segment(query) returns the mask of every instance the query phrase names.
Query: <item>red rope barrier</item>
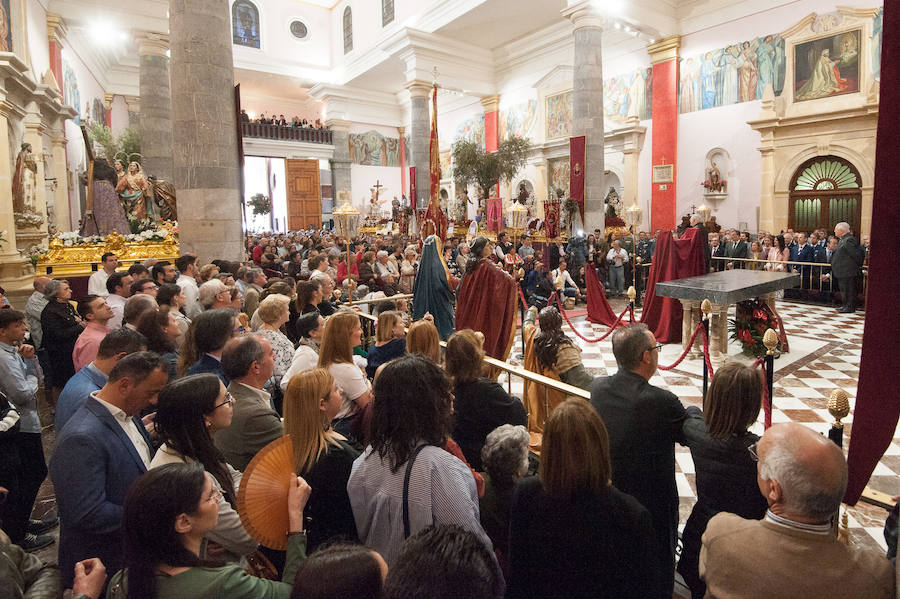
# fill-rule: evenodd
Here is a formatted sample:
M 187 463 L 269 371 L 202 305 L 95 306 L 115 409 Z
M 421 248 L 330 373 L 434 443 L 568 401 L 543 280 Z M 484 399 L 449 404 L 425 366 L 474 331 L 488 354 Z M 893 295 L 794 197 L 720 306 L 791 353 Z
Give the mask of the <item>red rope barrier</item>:
M 628 307 L 621 313 L 608 331 L 600 337 L 593 339 L 588 338 L 581 334 L 573 325 L 566 314 L 558 294 L 554 294 L 560 312 L 566 322 L 575 334 L 584 341 L 590 343 L 594 343 L 602 341 L 607 337 L 615 330 L 622 320 L 623 316 L 628 312 Z M 553 298 L 551 297 L 551 302 Z
M 713 376 L 714 372 L 711 361 L 709 350 L 709 341 L 707 333 L 705 327 L 701 327 L 703 328 L 702 334 L 703 348 L 704 360 L 706 363 L 710 380 Z
M 526 312 L 529 308 L 528 304 L 522 290 L 521 286 L 517 284 L 517 288 L 519 292 L 519 296 L 523 306 L 523 308 Z
M 680 357 L 673 364 L 666 366 L 658 365 L 659 370 L 671 370 L 678 366 L 684 359 L 687 355 L 691 349 L 696 338 L 700 330 L 703 329 L 703 323 L 700 323 L 693 333 L 689 341 Z
M 764 428 L 767 429 L 771 427 L 772 423 L 772 405 L 768 390 L 768 384 L 764 380 L 763 387 L 763 400 L 764 422 Z M 754 362 L 753 367 L 755 368 L 761 366 L 763 369 L 763 373 L 765 377 L 765 357 L 760 357 Z

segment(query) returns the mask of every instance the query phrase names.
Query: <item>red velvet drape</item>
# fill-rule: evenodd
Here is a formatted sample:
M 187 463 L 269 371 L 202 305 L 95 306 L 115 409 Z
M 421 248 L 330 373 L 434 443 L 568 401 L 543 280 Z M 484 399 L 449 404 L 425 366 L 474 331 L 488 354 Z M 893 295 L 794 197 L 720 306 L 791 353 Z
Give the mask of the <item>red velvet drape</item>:
M 595 267 L 591 264 L 587 264 L 585 270 L 585 280 L 587 300 L 587 320 L 591 322 L 612 326 L 616 320 L 617 316 L 612 310 L 606 298 L 603 285 L 600 281 Z
M 698 229 L 688 228 L 680 240 L 674 240 L 670 232 L 661 232 L 657 238 L 655 251 L 652 260 L 640 322 L 646 323 L 659 342 L 676 342 L 681 341 L 682 307 L 678 300 L 672 298 L 656 297 L 655 292 L 656 283 L 697 276 L 704 274 L 704 248 Z
M 897 266 L 892 244 L 900 224 L 900 204 L 896 200 L 896 191 L 900 186 L 900 173 L 895 164 L 896 156 L 900 155 L 900 120 L 891 108 L 900 102 L 900 86 L 892 84 L 900 75 L 900 8 L 894 3 L 885 3 L 883 19 L 880 104 L 885 110 L 879 111 L 876 150 L 876 161 L 871 232 L 870 274 L 866 306 L 866 315 L 860 368 L 848 458 L 849 482 L 844 501 L 851 505 L 856 503 L 881 457 L 892 441 L 900 412 L 900 395 L 894 392 L 896 374 L 900 369 L 900 353 L 897 348 L 897 335 L 900 330 L 900 312 L 896 307 L 900 291 L 900 278 L 891 272 Z

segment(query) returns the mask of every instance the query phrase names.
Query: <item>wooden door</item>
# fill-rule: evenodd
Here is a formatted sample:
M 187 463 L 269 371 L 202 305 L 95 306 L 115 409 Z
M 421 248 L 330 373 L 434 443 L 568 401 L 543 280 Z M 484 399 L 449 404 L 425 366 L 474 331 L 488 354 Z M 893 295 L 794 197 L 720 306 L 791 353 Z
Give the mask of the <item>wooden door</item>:
M 321 192 L 319 174 L 319 162 L 315 160 L 302 160 L 286 159 L 285 164 L 287 200 L 288 230 L 295 230 L 304 229 L 312 225 L 316 228 L 320 227 L 322 222 L 321 207 Z

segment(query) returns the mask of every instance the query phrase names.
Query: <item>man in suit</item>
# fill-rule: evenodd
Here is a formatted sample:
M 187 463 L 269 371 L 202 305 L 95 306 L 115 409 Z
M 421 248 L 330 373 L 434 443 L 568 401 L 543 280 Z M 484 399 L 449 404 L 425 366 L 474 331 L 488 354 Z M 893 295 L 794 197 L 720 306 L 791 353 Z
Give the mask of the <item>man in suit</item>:
M 857 292 L 857 280 L 864 257 L 864 252 L 861 248 L 857 239 L 850 232 L 850 227 L 848 223 L 842 222 L 836 225 L 834 231 L 835 235 L 839 240 L 837 247 L 831 257 L 832 274 L 836 279 L 842 298 L 842 307 L 837 310 L 842 313 L 852 313 L 856 312 Z
M 748 243 L 741 238 L 740 233 L 736 230 L 732 230 L 731 240 L 727 245 L 726 252 L 727 258 L 732 258 L 747 259 L 749 252 Z M 741 261 L 736 261 L 732 262 L 727 262 L 727 269 L 744 268 L 744 263 Z
M 726 258 L 726 247 L 722 245 L 718 233 L 710 232 L 708 236 L 708 240 L 710 251 L 711 261 L 710 259 L 709 270 L 711 272 L 719 272 L 725 270 L 725 261 L 720 258 Z
M 232 422 L 230 426 L 217 432 L 214 441 L 226 459 L 234 468 L 243 471 L 259 450 L 272 441 L 281 437 L 283 433 L 282 422 L 272 406 L 270 394 L 263 388 L 274 372 L 274 354 L 269 340 L 253 335 L 249 335 L 229 341 L 222 356 L 222 365 L 225 373 L 231 380 L 228 389 L 234 399 Z
M 612 337 L 613 350 L 619 369 L 613 376 L 596 379 L 591 387 L 591 402 L 605 423 L 609 436 L 614 485 L 622 492 L 632 495 L 650 512 L 657 540 L 659 565 L 663 572 L 663 595 L 671 596 L 674 582 L 674 557 L 677 532 L 679 499 L 674 475 L 675 469 L 674 442 L 683 443 L 682 424 L 686 417 L 685 410 L 675 394 L 649 384 L 649 380 L 657 370 L 659 344 L 645 324 L 631 324 L 616 330 Z
M 198 351 L 202 353 L 194 364 L 187 370 L 188 375 L 207 373 L 216 374 L 222 381 L 226 386 L 231 382 L 223 369 L 221 363 L 223 352 L 228 341 L 237 333 L 244 333 L 243 329 L 237 323 L 234 310 L 223 308 L 202 311 L 192 322 L 193 327 L 194 343 Z
M 720 513 L 710 520 L 702 539 L 699 570 L 707 585 L 707 597 L 791 597 L 795 599 L 827 597 L 894 597 L 894 568 L 883 554 L 847 546 L 837 539 L 832 529 L 832 519 L 836 516 L 847 485 L 847 466 L 841 449 L 827 438 L 799 423 L 782 423 L 769 428 L 755 447 L 758 458 L 758 485 L 769 506 L 764 520 L 748 520 L 729 513 Z
M 168 362 L 154 352 L 138 352 L 124 357 L 113 367 L 103 388 L 91 394 L 88 400 L 70 419 L 58 437 L 50 464 L 50 476 L 55 488 L 60 518 L 59 563 L 64 585 L 71 588 L 75 563 L 90 557 L 99 557 L 109 571 L 117 571 L 121 566 L 122 543 L 121 526 L 124 498 L 131 483 L 147 470 L 154 451 L 153 444 L 139 417 L 141 411 L 155 402 L 159 392 L 168 380 Z

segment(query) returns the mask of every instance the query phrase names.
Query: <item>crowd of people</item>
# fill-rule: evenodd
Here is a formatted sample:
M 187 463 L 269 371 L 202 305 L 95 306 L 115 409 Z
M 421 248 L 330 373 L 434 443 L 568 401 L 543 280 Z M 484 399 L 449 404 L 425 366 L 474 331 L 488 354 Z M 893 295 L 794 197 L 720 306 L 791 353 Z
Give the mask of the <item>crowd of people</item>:
M 244 108 L 241 111 L 241 120 L 245 123 L 253 123 L 286 127 L 324 130 L 328 128 L 317 118 L 313 121 L 295 115 L 290 120 L 286 119 L 284 114 L 277 115 L 273 112 L 270 116 L 266 116 L 266 112 L 262 112 L 258 118 L 251 118 Z
M 575 277 L 602 261 L 615 270 L 622 240 L 611 239 L 608 249 L 590 238 L 552 246 L 545 268 L 526 236 L 517 248 L 502 233 L 495 244 L 483 238 L 420 246 L 404 238 L 361 236 L 348 245 L 326 232 L 247 235 L 245 261 L 200 263 L 192 254 L 120 268 L 117 255 L 106 253 L 75 308 L 67 281 L 38 276 L 24 310 L 0 309 L 0 424 L 0 485 L 8 490 L 0 548 L 17 566 L 0 565 L 0 576 L 25 588 L 39 584 L 52 597 L 71 587 L 76 598 L 227 597 L 672 597 L 676 569 L 695 597 L 824 596 L 892 597 L 895 571 L 886 557 L 846 547 L 829 532 L 847 483 L 846 463 L 838 447 L 799 424 L 775 424 L 761 438 L 749 431 L 760 411 L 763 387 L 758 370 L 733 362 L 717 370 L 702 410 L 684 407 L 677 396 L 648 382 L 656 372 L 660 346 L 644 324 L 623 325 L 611 337 L 618 373 L 597 379 L 586 370 L 555 306 L 532 305 L 525 318 L 525 367 L 590 392 L 590 401 L 527 391 L 524 398 L 513 397 L 485 371 L 486 336 L 470 329 L 444 330 L 444 313 L 411 308 L 404 292 L 423 289 L 435 263 L 441 282 L 456 290 L 477 269 L 529 269 L 520 282 L 530 295 L 569 289 L 582 296 Z M 289 521 L 285 551 L 261 547 L 238 513 L 238 491 L 245 469 L 262 449 L 288 433 L 295 459 L 286 506 Z M 678 545 L 679 498 L 674 471 L 676 443 L 690 447 L 696 468 L 698 498 Z M 55 417 L 56 442 L 47 468 L 37 404 L 41 376 Z M 37 491 L 49 471 L 59 518 L 30 519 Z M 47 531 L 59 523 L 59 569 L 27 553 L 53 542 Z M 653 237 L 643 234 L 637 252 L 652 257 Z

